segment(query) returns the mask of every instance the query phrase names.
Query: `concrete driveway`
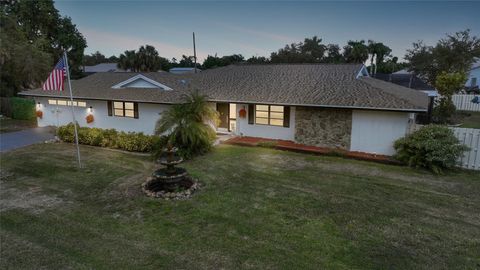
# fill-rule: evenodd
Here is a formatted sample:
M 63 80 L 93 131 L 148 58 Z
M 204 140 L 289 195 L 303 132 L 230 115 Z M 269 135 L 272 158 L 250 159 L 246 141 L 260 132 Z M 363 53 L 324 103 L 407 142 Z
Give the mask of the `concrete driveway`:
M 54 130 L 50 127 L 38 127 L 36 128 L 28 129 L 20 131 L 0 134 L 0 152 L 4 152 L 22 147 L 52 139 L 55 137 Z

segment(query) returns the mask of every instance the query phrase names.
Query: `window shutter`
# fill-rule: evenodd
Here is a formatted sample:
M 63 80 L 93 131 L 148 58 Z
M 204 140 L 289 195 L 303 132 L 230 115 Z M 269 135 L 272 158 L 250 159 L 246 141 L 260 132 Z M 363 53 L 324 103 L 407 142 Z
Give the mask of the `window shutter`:
M 256 106 L 252 104 L 248 104 L 248 124 L 249 124 L 253 125 L 254 123 L 254 106 Z
M 137 118 L 138 120 L 139 116 L 138 107 L 138 103 L 135 102 L 134 105 L 134 118 Z
M 290 106 L 285 106 L 284 109 L 284 121 L 283 126 L 285 127 L 289 127 L 290 119 Z
M 107 101 L 108 116 L 112 116 L 112 101 Z

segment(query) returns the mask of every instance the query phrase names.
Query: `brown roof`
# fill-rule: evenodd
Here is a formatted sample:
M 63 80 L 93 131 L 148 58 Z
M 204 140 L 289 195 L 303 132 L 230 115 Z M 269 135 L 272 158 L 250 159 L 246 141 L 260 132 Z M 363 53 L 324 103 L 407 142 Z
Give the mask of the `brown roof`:
M 152 88 L 127 88 L 115 89 L 111 87 L 138 74 L 135 73 L 98 73 L 72 82 L 72 86 L 74 98 L 91 99 L 120 100 L 160 103 L 181 103 L 181 95 L 196 88 L 209 96 L 211 101 L 227 101 L 241 103 L 263 103 L 311 106 L 361 108 L 369 109 L 425 111 L 428 102 L 426 94 L 401 86 L 368 77 L 356 78 L 363 65 L 353 64 L 279 64 L 277 65 L 234 65 L 208 70 L 195 74 L 185 74 L 177 75 L 164 72 L 150 73 L 141 73 L 145 76 L 173 89 L 169 91 Z M 60 92 L 47 92 L 38 89 L 20 93 L 32 96 L 68 96 L 68 91 Z

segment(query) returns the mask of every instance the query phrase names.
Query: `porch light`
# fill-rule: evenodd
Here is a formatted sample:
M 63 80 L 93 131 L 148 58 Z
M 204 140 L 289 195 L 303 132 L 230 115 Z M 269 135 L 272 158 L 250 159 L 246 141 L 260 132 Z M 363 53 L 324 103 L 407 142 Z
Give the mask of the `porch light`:
M 93 107 L 91 105 L 88 110 L 91 114 L 93 111 Z

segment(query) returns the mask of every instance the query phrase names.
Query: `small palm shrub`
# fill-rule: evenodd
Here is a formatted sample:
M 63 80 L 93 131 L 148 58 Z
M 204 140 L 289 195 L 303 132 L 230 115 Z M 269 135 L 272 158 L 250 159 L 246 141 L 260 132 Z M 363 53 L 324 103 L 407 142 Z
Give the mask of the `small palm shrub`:
M 463 152 L 468 150 L 468 147 L 460 143 L 458 139 L 454 135 L 453 131 L 446 126 L 432 125 L 427 125 L 403 138 L 399 139 L 394 143 L 394 147 L 398 153 L 395 156 L 396 159 L 412 167 L 421 167 L 426 168 L 436 173 L 441 173 L 446 169 L 450 169 L 456 165 L 457 159 L 461 156 Z
M 210 150 L 216 137 L 216 132 L 212 126 L 218 122 L 218 114 L 214 107 L 210 106 L 205 95 L 201 95 L 197 90 L 187 95 L 183 96 L 184 103 L 180 104 L 172 105 L 169 110 L 163 113 L 161 118 L 156 122 L 156 135 L 168 135 L 170 143 L 179 149 L 178 153 L 185 158 L 191 158 L 194 156 L 203 154 Z

